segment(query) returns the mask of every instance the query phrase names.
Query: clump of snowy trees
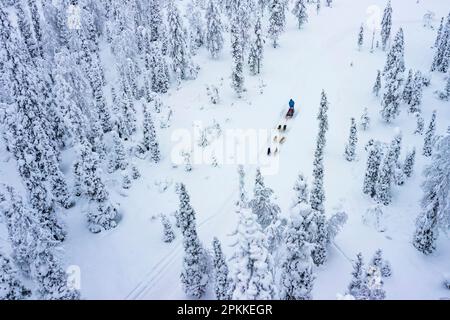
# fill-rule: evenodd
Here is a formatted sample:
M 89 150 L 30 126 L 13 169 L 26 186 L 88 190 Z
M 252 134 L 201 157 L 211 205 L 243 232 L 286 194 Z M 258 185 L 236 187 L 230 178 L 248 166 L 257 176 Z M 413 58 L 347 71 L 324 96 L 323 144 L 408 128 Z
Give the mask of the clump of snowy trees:
M 361 253 L 357 253 L 356 259 L 353 263 L 352 277 L 346 293 L 356 300 L 382 300 L 386 298 L 386 293 L 383 287 L 384 284 L 383 277 L 389 277 L 391 274 L 391 270 L 389 262 L 383 259 L 381 249 L 376 251 L 376 252 L 369 265 L 366 267 L 364 263 L 363 256 Z
M 450 223 L 450 202 L 449 198 L 450 186 L 450 134 L 448 131 L 446 135 L 438 139 L 434 146 L 431 160 L 424 170 L 423 173 L 424 180 L 422 184 L 423 195 L 421 202 L 421 212 L 417 218 L 416 227 L 413 239 L 413 244 L 416 249 L 425 254 L 430 254 L 436 250 L 436 241 L 439 234 L 439 230 L 448 230 Z

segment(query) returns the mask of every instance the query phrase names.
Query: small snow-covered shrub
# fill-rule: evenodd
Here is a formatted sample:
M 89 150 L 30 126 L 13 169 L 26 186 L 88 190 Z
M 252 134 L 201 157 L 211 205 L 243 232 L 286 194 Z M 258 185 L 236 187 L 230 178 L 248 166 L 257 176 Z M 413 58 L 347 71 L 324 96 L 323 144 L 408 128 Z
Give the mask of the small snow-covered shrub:
M 345 211 L 341 211 L 336 213 L 328 219 L 327 227 L 328 229 L 328 233 L 327 231 L 328 237 L 328 242 L 332 242 L 348 220 L 348 216 Z
M 162 214 L 160 216 L 162 225 L 163 227 L 163 241 L 167 243 L 171 243 L 175 238 L 175 234 L 174 234 L 172 226 L 166 215 Z
M 382 206 L 377 204 L 367 209 L 367 210 L 363 216 L 363 223 L 368 226 L 375 228 L 378 232 L 382 232 L 386 231 L 386 229 L 384 221 L 384 216 L 382 208 Z
M 207 96 L 208 96 L 211 103 L 214 104 L 218 104 L 220 101 L 219 89 L 216 86 L 212 85 L 207 85 L 206 88 Z

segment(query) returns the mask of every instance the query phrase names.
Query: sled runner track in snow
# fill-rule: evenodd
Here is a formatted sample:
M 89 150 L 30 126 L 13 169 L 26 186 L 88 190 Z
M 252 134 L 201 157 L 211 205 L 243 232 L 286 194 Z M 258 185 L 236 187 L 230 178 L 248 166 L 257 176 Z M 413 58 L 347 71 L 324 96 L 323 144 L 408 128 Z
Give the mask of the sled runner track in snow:
M 181 265 L 181 261 L 180 257 L 183 253 L 182 241 L 180 238 L 178 242 L 174 247 L 170 249 L 171 251 L 160 260 L 143 278 L 128 294 L 124 299 L 127 300 L 137 300 L 144 297 L 146 293 L 154 287 L 158 283 L 161 278 L 165 276 L 164 272 L 167 268 L 173 264 L 178 262 L 178 260 Z M 233 198 L 237 196 L 238 190 L 237 188 L 227 197 L 220 207 L 220 209 L 214 214 L 201 221 L 198 225 L 198 228 L 206 224 L 216 217 L 223 214 L 226 209 L 230 209 L 229 212 L 232 213 L 234 211 L 227 207 L 227 204 L 233 204 Z

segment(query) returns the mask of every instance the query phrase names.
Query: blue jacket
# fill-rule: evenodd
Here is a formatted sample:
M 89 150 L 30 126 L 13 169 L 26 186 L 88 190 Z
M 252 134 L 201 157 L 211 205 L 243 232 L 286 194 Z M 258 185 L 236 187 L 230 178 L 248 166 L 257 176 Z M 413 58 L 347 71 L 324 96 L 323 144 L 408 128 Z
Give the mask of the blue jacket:
M 289 107 L 292 108 L 294 108 L 295 103 L 291 98 L 289 102 Z

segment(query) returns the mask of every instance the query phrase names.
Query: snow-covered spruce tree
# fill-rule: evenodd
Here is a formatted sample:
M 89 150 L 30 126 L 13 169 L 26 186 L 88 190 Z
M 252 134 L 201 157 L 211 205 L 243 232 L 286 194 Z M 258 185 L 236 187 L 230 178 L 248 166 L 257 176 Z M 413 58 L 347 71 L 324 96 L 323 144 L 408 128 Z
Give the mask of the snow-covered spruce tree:
M 414 134 L 423 134 L 423 130 L 425 125 L 424 122 L 424 120 L 420 113 L 416 113 L 415 115 L 416 119 L 416 128 L 414 132 Z
M 332 5 L 333 0 L 326 0 L 326 5 L 327 7 L 331 7 Z
M 136 110 L 134 104 L 134 99 L 131 87 L 128 81 L 122 76 L 120 89 L 121 89 L 119 105 L 123 124 L 123 128 L 119 132 L 120 137 L 126 140 L 132 137 L 137 130 L 137 125 Z
M 74 178 L 80 180 L 80 185 L 82 185 L 83 194 L 88 198 L 90 202 L 87 215 L 88 227 L 91 232 L 96 233 L 116 227 L 118 215 L 116 208 L 110 203 L 109 194 L 103 181 L 103 174 L 100 166 L 100 162 L 97 153 L 93 151 L 91 145 L 85 139 L 79 147 L 78 154 L 78 158 L 74 165 L 81 166 L 79 170 L 81 176 Z
M 199 4 L 194 2 L 199 2 L 196 0 L 191 0 L 187 5 L 186 10 L 186 14 L 188 19 L 189 25 L 189 33 L 191 53 L 195 55 L 200 47 L 202 47 L 205 43 L 206 29 L 205 31 L 204 21 L 201 13 Z
M 448 230 L 450 226 L 450 201 L 449 197 L 450 187 L 450 134 L 448 131 L 447 134 L 436 142 L 430 163 L 425 168 L 423 172 L 425 179 L 422 185 L 423 194 L 421 202 L 422 211 L 417 219 L 413 242 L 416 249 L 425 254 L 431 254 L 436 248 L 436 242 L 438 235 L 439 229 Z
M 404 40 L 403 31 L 401 27 L 395 37 L 394 42 L 387 56 L 386 64 L 384 70 L 385 84 L 385 88 L 383 96 L 381 115 L 384 121 L 390 122 L 396 118 L 400 112 L 399 107 L 401 96 L 400 88 L 402 80 L 402 74 L 405 70 L 404 59 Z
M 327 221 L 327 236 L 328 244 L 332 243 L 336 237 L 342 229 L 346 223 L 348 219 L 348 216 L 346 212 L 342 210 L 339 210 L 331 216 Z
M 295 193 L 295 199 L 294 197 L 292 208 L 297 207 L 299 204 L 304 203 L 308 203 L 309 192 L 308 185 L 306 179 L 302 173 L 299 173 L 299 174 L 296 181 L 295 182 L 293 189 Z
M 382 49 L 386 50 L 389 38 L 390 38 L 391 31 L 392 25 L 392 12 L 391 1 L 389 0 L 384 10 L 383 16 L 381 24 L 381 29 Z
M 323 184 L 324 173 L 323 158 L 323 152 L 326 141 L 325 135 L 328 128 L 328 119 L 327 115 L 328 105 L 327 99 L 325 94 L 322 90 L 322 97 L 318 115 L 319 125 L 319 130 L 313 167 L 313 176 L 314 178 L 310 194 L 310 200 L 311 208 L 315 210 L 315 222 L 317 226 L 317 235 L 315 241 L 315 246 L 312 255 L 315 264 L 320 265 L 325 262 L 327 253 L 327 230 L 324 206 L 325 194 Z
M 243 72 L 244 64 L 244 57 L 243 42 L 242 37 L 239 26 L 237 16 L 233 15 L 231 22 L 231 42 L 232 66 L 231 83 L 234 90 L 239 98 L 241 97 L 244 90 L 244 76 Z
M 432 155 L 433 145 L 435 141 L 436 121 L 436 111 L 433 111 L 431 119 L 427 130 L 425 134 L 423 149 L 423 153 L 422 154 L 427 157 L 429 157 Z
M 0 251 L 0 300 L 24 300 L 31 296 L 31 291 L 24 286 L 20 280 L 18 272 L 13 265 L 13 263 Z
M 248 198 L 247 193 L 245 189 L 245 173 L 243 165 L 239 165 L 238 167 L 239 183 L 239 201 L 237 204 L 243 207 L 247 207 L 248 205 Z
M 440 100 L 446 101 L 450 100 L 450 73 L 447 78 L 446 87 L 445 85 L 444 91 L 440 92 L 439 92 L 438 96 Z
M 359 33 L 358 34 L 358 38 L 357 42 L 358 46 L 358 48 L 360 51 L 364 43 L 364 26 L 365 25 L 361 24 Z
M 108 165 L 108 169 L 109 173 L 115 172 L 117 170 L 124 170 L 126 169 L 128 165 L 127 156 L 125 152 L 125 149 L 121 139 L 116 131 L 112 131 L 112 143 L 113 143 L 110 154 L 108 155 L 110 156 Z
M 281 294 L 280 298 L 286 300 L 308 300 L 312 299 L 311 291 L 312 291 L 314 279 L 313 268 L 314 264 L 311 255 L 314 244 L 314 237 L 316 230 L 316 226 L 313 217 L 313 210 L 306 204 L 299 205 L 299 212 L 292 214 L 285 232 L 286 257 L 282 266 L 281 281 Z
M 219 54 L 223 48 L 224 41 L 223 34 L 223 27 L 219 10 L 216 3 L 216 0 L 209 0 L 209 1 L 206 13 L 206 47 L 210 53 L 213 58 L 217 58 Z
M 423 79 L 422 75 L 420 71 L 416 71 L 413 82 L 413 89 L 409 106 L 409 112 L 412 113 L 420 112 L 420 106 L 422 101 L 423 91 Z
M 391 191 L 392 187 L 392 183 L 394 179 L 394 173 L 397 166 L 399 154 L 400 154 L 401 140 L 401 134 L 400 134 L 392 141 L 387 153 L 383 158 L 379 167 L 377 181 L 375 187 L 375 197 L 378 203 L 380 203 L 386 206 L 390 204 L 392 200 L 392 196 Z
M 328 103 L 326 95 L 324 91 L 322 91 L 321 101 L 317 118 L 319 122 L 319 131 L 316 144 L 315 156 L 314 160 L 313 169 L 313 176 L 314 178 L 310 194 L 310 199 L 311 207 L 315 210 L 323 212 L 323 203 L 325 200 L 325 196 L 323 186 L 323 177 L 324 173 L 323 160 L 323 151 L 326 143 L 326 139 L 325 135 L 328 129 L 328 118 L 327 113 L 328 107 Z
M 143 144 L 146 151 L 150 152 L 150 156 L 152 160 L 156 163 L 160 161 L 161 157 L 160 155 L 159 144 L 157 140 L 156 133 L 154 125 L 152 118 L 151 113 L 147 105 L 144 105 L 144 111 L 143 134 L 144 138 L 143 140 Z
M 163 19 L 162 8 L 161 0 L 151 0 L 149 4 L 149 11 L 148 9 L 149 17 L 150 39 L 153 42 L 158 41 L 162 41 L 165 36 L 164 31 L 165 33 L 165 28 Z
M 315 265 L 319 266 L 324 264 L 327 258 L 328 235 L 328 226 L 324 211 L 314 210 L 313 218 L 317 228 L 316 235 L 314 241 L 314 245 L 312 253 L 312 258 Z
M 205 293 L 209 280 L 208 259 L 207 254 L 199 240 L 197 233 L 196 220 L 195 212 L 190 203 L 190 198 L 187 192 L 184 184 L 180 184 L 179 191 L 179 197 L 180 203 L 178 213 L 179 211 L 179 222 L 183 237 L 184 256 L 183 259 L 183 268 L 180 276 L 184 291 L 187 295 L 195 298 L 199 298 Z
M 368 109 L 369 108 L 365 107 L 362 116 L 361 114 L 360 122 L 361 128 L 365 131 L 369 129 L 370 123 L 370 118 L 368 113 Z
M 213 240 L 213 245 L 214 257 L 213 261 L 214 269 L 214 290 L 215 296 L 217 300 L 229 300 L 232 298 L 232 294 L 233 286 L 232 281 L 229 275 L 229 271 L 226 259 L 223 253 L 220 241 L 215 237 Z
M 358 253 L 355 260 L 353 264 L 352 278 L 350 284 L 349 284 L 347 293 L 353 296 L 357 300 L 366 300 L 368 295 L 367 289 L 364 282 L 365 280 L 365 270 L 363 258 L 362 253 Z
M 168 29 L 168 55 L 172 60 L 172 69 L 175 74 L 179 76 L 181 80 L 192 79 L 196 77 L 190 54 L 186 40 L 185 34 L 185 30 L 183 26 L 182 19 L 174 0 L 170 0 L 167 7 Z
M 273 190 L 265 185 L 261 172 L 259 168 L 257 168 L 255 182 L 253 199 L 250 202 L 250 206 L 254 215 L 256 215 L 258 222 L 264 230 L 274 219 L 276 219 L 280 212 L 279 206 L 273 203 L 271 198 L 273 194 Z
M 364 300 L 384 300 L 386 295 L 386 294 L 383 288 L 383 281 L 380 269 L 374 266 L 369 265 L 366 271 L 364 282 L 365 293 L 367 291 L 367 295 Z
M 378 249 L 375 253 L 370 264 L 371 265 L 377 267 L 380 271 L 382 276 L 385 277 L 390 277 L 392 274 L 391 268 L 389 262 L 383 259 L 383 253 L 381 249 Z
M 403 90 L 402 97 L 404 102 L 409 105 L 411 103 L 413 91 L 414 82 L 413 71 L 411 68 L 408 73 L 408 76 Z
M 369 151 L 363 187 L 363 192 L 373 198 L 376 194 L 376 185 L 380 167 L 381 162 L 383 155 L 383 151 L 381 147 L 379 142 L 375 142 L 371 147 Z
M 151 87 L 154 92 L 159 93 L 167 93 L 169 86 L 169 69 L 165 58 L 162 54 L 162 45 L 160 41 L 156 41 L 152 43 L 151 55 L 149 59 L 149 67 L 151 70 Z
M 307 10 L 305 4 L 305 0 L 295 0 L 294 8 L 293 8 L 292 12 L 297 19 L 298 24 L 298 28 L 301 29 L 304 24 L 308 21 L 308 17 Z
M 403 172 L 404 174 L 407 178 L 411 177 L 413 172 L 415 160 L 416 150 L 414 147 L 407 155 L 403 166 Z
M 250 209 L 237 206 L 238 221 L 238 225 L 235 233 L 236 241 L 234 245 L 235 251 L 231 259 L 234 265 L 233 272 L 234 292 L 233 290 L 232 300 L 272 300 L 277 298 L 276 289 L 273 274 L 273 263 L 271 255 L 267 247 L 267 242 L 266 235 L 262 232 L 261 227 L 257 220 L 257 217 Z
M 269 27 L 268 32 L 269 36 L 272 40 L 272 44 L 274 48 L 278 48 L 278 40 L 282 32 L 284 31 L 286 23 L 285 5 L 284 0 L 271 0 L 270 7 Z
M 32 30 L 28 16 L 24 10 L 24 3 L 21 1 L 17 1 L 15 4 L 16 13 L 17 17 L 17 25 L 23 39 L 30 54 L 31 58 L 35 59 L 39 57 L 42 57 L 42 53 L 41 49 L 38 44 L 34 34 Z
M 380 70 L 378 70 L 376 80 L 372 90 L 375 95 L 376 96 L 377 96 L 378 98 L 381 87 L 381 74 Z
M 264 42 L 262 32 L 261 22 L 261 18 L 259 16 L 255 25 L 255 36 L 250 48 L 249 59 L 248 61 L 251 74 L 253 75 L 260 74 L 262 65 L 263 54 L 264 48 Z
M 354 161 L 356 156 L 356 145 L 358 140 L 356 122 L 354 118 L 351 118 L 351 123 L 349 139 L 347 145 L 346 145 L 344 154 L 347 161 Z
M 448 71 L 450 63 L 450 12 L 447 17 L 446 22 L 441 35 L 439 43 L 437 47 L 436 51 L 431 68 L 431 71 L 437 71 L 446 73 Z
M 163 228 L 163 241 L 167 243 L 171 243 L 175 238 L 175 234 L 173 230 L 172 226 L 169 220 L 166 215 L 162 214 L 161 213 L 160 217 Z
M 436 48 L 439 46 L 443 31 L 444 23 L 444 17 L 442 17 L 440 23 L 439 27 L 437 31 L 436 38 L 434 45 L 435 49 Z
M 249 46 L 250 39 L 251 27 L 255 20 L 255 16 L 257 12 L 256 4 L 255 0 L 231 0 L 231 9 L 230 24 L 234 19 L 233 14 L 237 19 L 236 21 L 238 29 L 240 29 L 243 51 L 246 52 Z
M 121 174 L 122 178 L 122 188 L 127 190 L 131 188 L 132 183 L 130 175 L 129 176 L 128 172 L 124 172 Z

